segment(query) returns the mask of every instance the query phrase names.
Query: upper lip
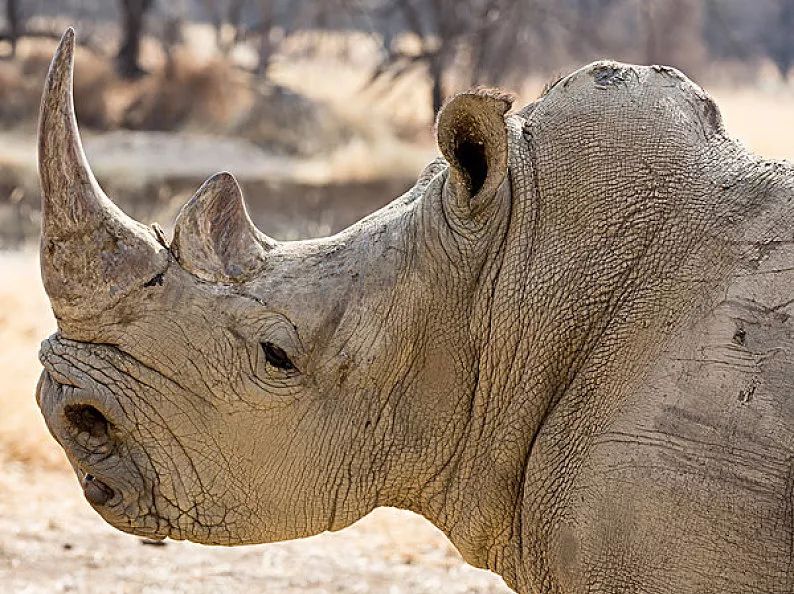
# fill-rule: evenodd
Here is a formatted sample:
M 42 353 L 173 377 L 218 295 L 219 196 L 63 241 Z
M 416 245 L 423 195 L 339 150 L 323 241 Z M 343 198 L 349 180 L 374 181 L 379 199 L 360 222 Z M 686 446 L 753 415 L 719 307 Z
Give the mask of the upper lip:
M 81 388 L 75 386 L 75 382 L 61 383 L 62 374 L 53 373 L 50 366 L 42 374 L 37 391 L 37 398 L 50 431 L 65 451 L 81 485 L 86 499 L 94 505 L 109 508 L 121 503 L 122 498 L 119 490 L 111 486 L 114 480 L 105 478 L 106 471 L 113 463 L 114 449 L 111 442 L 109 433 L 103 441 L 95 436 L 84 435 L 85 431 L 70 424 L 66 412 L 70 406 L 79 406 L 83 403 L 89 403 L 93 406 L 92 398 L 86 397 Z M 64 390 L 64 386 L 74 388 L 70 390 Z
M 128 498 L 126 494 L 148 493 L 149 489 L 135 462 L 127 454 L 128 443 L 125 428 L 130 426 L 127 415 L 116 391 L 96 381 L 90 363 L 81 364 L 80 353 L 62 354 L 62 346 L 69 346 L 56 335 L 42 343 L 40 359 L 44 369 L 37 388 L 37 400 L 51 433 L 64 449 L 82 487 L 86 498 L 108 522 L 122 530 L 155 538 L 165 537 L 161 527 L 154 529 L 130 524 L 140 504 L 140 494 Z M 67 417 L 67 410 L 72 407 L 90 407 L 101 413 L 108 425 L 107 441 L 103 442 L 87 428 L 77 430 Z
M 107 419 L 108 423 L 118 429 L 124 428 L 125 411 L 117 400 L 118 394 L 108 386 L 96 380 L 96 372 L 102 367 L 88 362 L 83 363 L 80 353 L 68 348 L 73 344 L 81 344 L 56 334 L 43 341 L 40 348 L 39 358 L 46 375 L 58 390 L 63 406 L 72 404 L 77 405 L 83 404 L 93 406 Z M 113 370 L 102 370 L 101 375 L 111 377 L 115 375 Z M 41 404 L 41 381 L 37 393 L 37 401 Z M 103 348 L 115 348 L 108 345 L 102 345 Z
M 82 473 L 82 476 L 79 476 L 80 472 L 78 470 L 78 475 L 80 479 L 80 483 L 86 498 L 90 503 L 97 505 L 112 505 L 118 496 L 115 490 L 102 480 L 89 473 Z
M 84 405 L 95 408 L 105 419 L 109 425 L 117 429 L 123 427 L 123 410 L 109 390 L 100 384 L 87 386 L 79 379 L 65 374 L 63 368 L 57 369 L 51 361 L 42 361 L 44 371 L 37 387 L 36 400 L 46 419 L 52 414 L 62 413 L 67 407 Z M 46 387 L 49 387 L 53 401 L 48 403 L 43 401 L 48 397 Z M 50 410 L 44 410 L 49 404 Z M 76 375 L 81 375 L 78 368 Z

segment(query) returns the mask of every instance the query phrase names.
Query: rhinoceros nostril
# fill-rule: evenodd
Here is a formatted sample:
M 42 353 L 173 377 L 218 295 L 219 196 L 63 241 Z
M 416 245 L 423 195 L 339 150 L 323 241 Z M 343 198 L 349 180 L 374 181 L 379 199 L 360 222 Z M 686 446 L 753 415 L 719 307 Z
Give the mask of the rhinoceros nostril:
M 95 505 L 105 505 L 114 495 L 114 491 L 102 481 L 94 477 L 90 474 L 86 474 L 81 481 L 85 498 L 91 503 Z
M 99 410 L 92 406 L 88 405 L 72 405 L 65 408 L 65 417 L 77 434 L 87 432 L 91 437 L 98 438 L 107 437 L 109 424 L 106 418 Z

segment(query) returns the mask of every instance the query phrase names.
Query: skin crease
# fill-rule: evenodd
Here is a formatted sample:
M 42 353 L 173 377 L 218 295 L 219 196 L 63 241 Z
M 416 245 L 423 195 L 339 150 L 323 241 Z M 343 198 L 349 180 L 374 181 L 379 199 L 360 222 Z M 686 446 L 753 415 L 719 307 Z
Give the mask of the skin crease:
M 518 592 L 790 592 L 794 587 L 794 408 L 792 400 L 791 254 L 794 175 L 789 165 L 758 159 L 726 136 L 715 104 L 675 70 L 599 61 L 561 80 L 536 102 L 508 116 L 509 97 L 485 90 L 456 96 L 442 109 L 436 130 L 444 159 L 430 164 L 407 194 L 333 238 L 279 243 L 253 229 L 235 179 L 222 173 L 207 182 L 181 213 L 171 242 L 116 210 L 94 182 L 79 145 L 70 100 L 73 33 L 67 32 L 53 62 L 42 106 L 40 161 L 43 193 L 42 276 L 58 321 L 58 332 L 41 345 L 42 375 L 37 397 L 46 422 L 82 479 L 87 472 L 113 491 L 110 501 L 92 505 L 111 524 L 130 533 L 228 545 L 292 539 L 346 527 L 379 505 L 397 506 L 423 514 L 443 530 L 470 563 L 496 571 Z M 90 405 L 109 422 L 78 423 L 68 410 Z M 276 345 L 290 359 L 291 370 L 269 363 L 262 344 Z

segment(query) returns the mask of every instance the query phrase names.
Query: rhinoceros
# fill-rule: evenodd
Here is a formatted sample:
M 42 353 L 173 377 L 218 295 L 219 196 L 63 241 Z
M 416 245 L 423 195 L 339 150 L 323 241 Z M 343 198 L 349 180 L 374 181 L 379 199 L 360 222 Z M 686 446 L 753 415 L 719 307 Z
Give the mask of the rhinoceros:
M 405 195 L 333 237 L 277 242 L 254 228 L 234 177 L 222 172 L 207 180 L 179 214 L 172 238 L 127 216 L 104 195 L 88 166 L 79 138 L 71 93 L 75 34 L 67 31 L 53 59 L 40 108 L 39 159 L 43 204 L 40 268 L 59 330 L 43 342 L 37 399 L 49 430 L 68 455 L 90 505 L 113 527 L 138 535 L 220 545 L 272 542 L 343 529 L 380 505 L 421 513 L 443 531 L 469 563 L 499 573 L 509 586 L 521 593 L 694 592 L 794 592 L 794 169 L 790 164 L 759 158 L 728 137 L 714 101 L 676 69 L 599 61 L 564 77 L 535 102 L 513 111 L 509 94 L 481 89 L 453 96 L 438 114 L 436 130 L 440 154 Z

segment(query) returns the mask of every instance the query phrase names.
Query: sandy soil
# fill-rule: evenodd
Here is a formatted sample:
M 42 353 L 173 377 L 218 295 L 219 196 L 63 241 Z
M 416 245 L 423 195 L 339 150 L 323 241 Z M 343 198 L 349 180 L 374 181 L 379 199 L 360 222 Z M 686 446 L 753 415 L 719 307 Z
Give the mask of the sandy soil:
M 497 576 L 465 565 L 443 535 L 422 518 L 410 513 L 392 509 L 380 509 L 346 530 L 299 541 L 235 548 L 204 547 L 190 543 L 167 541 L 164 546 L 145 545 L 142 540 L 119 532 L 105 524 L 82 499 L 76 480 L 65 472 L 36 470 L 19 463 L 7 464 L 0 479 L 0 592 L 35 593 L 65 592 L 96 593 L 234 592 L 313 593 L 495 593 L 510 592 Z
M 0 253 L 0 469 L 0 593 L 47 594 L 61 592 L 98 593 L 235 592 L 300 593 L 503 593 L 509 591 L 498 576 L 467 566 L 443 535 L 423 518 L 407 512 L 381 508 L 345 531 L 324 534 L 300 541 L 235 548 L 204 547 L 190 543 L 169 541 L 163 546 L 144 545 L 142 540 L 119 532 L 104 523 L 82 498 L 81 490 L 55 442 L 49 436 L 35 406 L 33 392 L 39 368 L 36 356 L 39 341 L 55 327 L 39 282 L 36 255 L 30 252 Z

